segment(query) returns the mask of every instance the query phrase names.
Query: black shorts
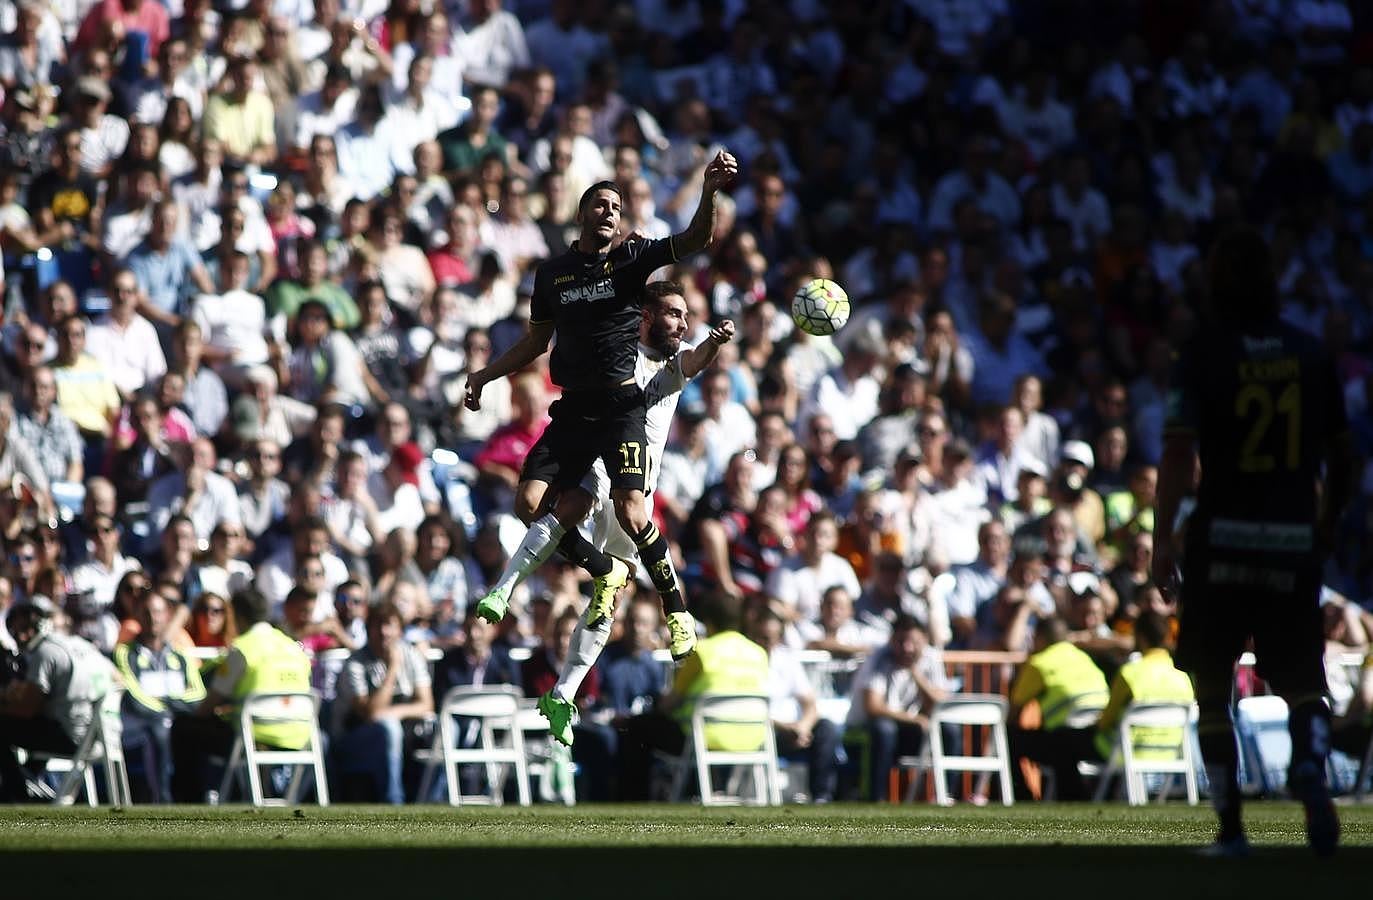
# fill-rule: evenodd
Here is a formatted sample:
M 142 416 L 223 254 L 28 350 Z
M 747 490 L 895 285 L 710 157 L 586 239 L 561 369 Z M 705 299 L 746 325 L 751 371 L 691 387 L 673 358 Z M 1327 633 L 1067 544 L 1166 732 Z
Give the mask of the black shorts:
M 1182 609 L 1176 663 L 1185 672 L 1229 679 L 1236 661 L 1252 638 L 1257 672 L 1279 695 L 1291 696 L 1325 692 L 1324 641 L 1320 603 L 1320 566 L 1316 559 L 1282 558 L 1288 554 L 1245 555 L 1236 553 L 1220 554 L 1190 542 L 1184 563 L 1181 593 Z
M 577 487 L 598 457 L 604 461 L 612 489 L 646 491 L 648 445 L 646 431 L 646 398 L 641 388 L 632 384 L 619 386 L 606 391 L 580 391 L 563 396 L 550 407 L 550 423 L 525 460 L 521 481 L 542 481 L 559 488 Z

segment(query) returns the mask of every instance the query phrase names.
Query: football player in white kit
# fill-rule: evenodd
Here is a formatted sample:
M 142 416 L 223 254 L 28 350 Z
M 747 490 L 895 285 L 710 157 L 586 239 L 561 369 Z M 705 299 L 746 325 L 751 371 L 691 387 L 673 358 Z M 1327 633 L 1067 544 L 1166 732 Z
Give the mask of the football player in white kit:
M 724 319 L 698 347 L 682 345 L 689 326 L 687 305 L 680 284 L 662 280 L 645 286 L 635 378 L 646 394 L 646 510 L 652 518 L 652 494 L 657 482 L 661 461 L 683 386 L 712 363 L 721 347 L 734 337 L 735 323 Z M 566 661 L 554 689 L 539 698 L 538 709 L 548 718 L 553 736 L 567 746 L 572 743 L 572 725 L 576 718 L 575 694 L 608 641 L 614 617 L 615 594 L 611 593 L 603 603 L 594 597 L 576 626 Z M 630 582 L 631 562 L 637 555 L 636 545 L 619 523 L 609 500 L 610 478 L 599 458 L 578 489 L 595 505 L 591 518 L 592 544 L 571 555 L 580 563 L 598 551 L 626 568 L 623 584 Z M 675 572 L 660 580 L 677 583 Z M 672 566 L 669 557 L 660 565 Z

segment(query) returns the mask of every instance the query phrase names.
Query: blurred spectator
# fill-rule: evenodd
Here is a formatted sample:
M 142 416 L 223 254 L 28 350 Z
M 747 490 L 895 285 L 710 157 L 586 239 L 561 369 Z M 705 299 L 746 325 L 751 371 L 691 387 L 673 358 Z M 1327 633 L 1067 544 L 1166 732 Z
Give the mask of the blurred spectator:
M 56 611 L 46 598 L 11 605 L 6 617 L 6 629 L 23 655 L 23 678 L 8 685 L 0 711 L 0 794 L 7 803 L 42 798 L 31 793 L 27 775 L 15 756 L 15 748 L 71 755 L 83 738 L 97 712 L 96 705 L 113 683 L 113 668 L 94 646 L 81 638 L 54 632 L 53 619 Z
M 889 774 L 898 756 L 918 755 L 923 748 L 929 727 L 928 711 L 946 695 L 948 689 L 939 652 L 929 648 L 927 634 L 914 618 L 900 615 L 892 626 L 891 635 L 886 645 L 870 657 L 855 678 L 847 727 L 867 729 L 869 741 L 869 799 L 876 801 L 886 798 Z
M 205 769 L 209 756 L 227 757 L 237 733 L 238 706 L 249 693 L 301 692 L 310 690 L 310 663 L 302 647 L 270 624 L 270 603 L 257 589 L 247 589 L 233 596 L 235 620 L 241 630 L 224 662 L 217 669 L 207 694 L 193 712 L 176 715 L 172 723 L 171 738 L 173 765 L 172 796 L 179 803 L 201 802 L 208 787 Z M 308 726 L 296 721 L 258 724 L 251 738 L 266 746 L 284 749 L 299 749 L 309 741 Z
M 417 741 L 413 729 L 417 721 L 435 712 L 428 665 L 421 655 L 401 638 L 402 623 L 399 611 L 389 603 L 372 607 L 367 616 L 368 643 L 349 658 L 339 682 L 331 732 L 336 736 L 332 753 L 346 785 L 348 774 L 363 774 L 371 780 L 372 798 L 396 805 L 405 802 L 404 768 Z
M 206 695 L 197 664 L 166 643 L 172 616 L 166 601 L 154 593 L 143 601 L 139 615 L 141 629 L 136 639 L 115 648 L 114 661 L 125 688 L 123 712 L 123 741 L 126 749 L 141 750 L 150 801 L 156 803 L 170 803 L 172 767 L 171 731 L 173 716 L 191 713 Z

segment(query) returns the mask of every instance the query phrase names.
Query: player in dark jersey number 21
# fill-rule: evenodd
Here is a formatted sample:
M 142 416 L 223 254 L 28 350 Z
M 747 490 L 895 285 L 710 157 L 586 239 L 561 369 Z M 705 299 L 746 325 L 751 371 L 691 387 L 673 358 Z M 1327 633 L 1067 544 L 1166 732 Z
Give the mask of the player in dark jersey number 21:
M 1334 362 L 1317 340 L 1281 322 L 1272 258 L 1262 237 L 1250 229 L 1237 229 L 1219 239 L 1210 258 L 1210 317 L 1198 337 L 1178 356 L 1170 389 L 1156 521 L 1154 579 L 1167 593 L 1177 589 L 1173 527 L 1181 497 L 1190 490 L 1200 460 L 1195 510 L 1187 521 L 1181 585 L 1182 616 L 1177 662 L 1192 675 L 1200 710 L 1198 734 L 1221 827 L 1211 854 L 1243 855 L 1249 852 L 1241 821 L 1236 740 L 1230 714 L 1235 663 L 1252 638 L 1260 675 L 1288 703 L 1292 750 L 1289 786 L 1306 809 L 1309 842 L 1319 855 L 1333 853 L 1340 828 L 1324 779 L 1330 728 L 1319 603 L 1321 566 L 1352 483 L 1352 449 Z
M 468 378 L 466 405 L 478 409 L 484 384 L 528 366 L 546 351 L 556 333 L 549 372 L 564 394 L 550 409 L 551 422 L 526 459 L 516 497 L 516 512 L 530 528 L 500 579 L 477 605 L 478 614 L 495 622 L 505 615 L 512 589 L 558 549 L 595 576 L 593 607 L 613 609 L 613 594 L 629 580 L 628 564 L 595 550 L 576 528 L 587 512 L 571 489 L 580 483 L 597 457 L 604 461 L 611 483 L 611 496 L 618 521 L 637 546 L 639 556 L 664 602 L 673 656 L 681 658 L 695 649 L 695 624 L 685 607 L 666 542 L 646 514 L 644 499 L 648 463 L 644 393 L 634 380 L 643 287 L 653 271 L 707 248 L 713 235 L 716 194 L 737 176 L 737 161 L 723 150 L 705 167 L 700 205 L 686 231 L 662 240 L 629 239 L 612 247 L 620 223 L 621 191 L 612 181 L 595 184 L 580 199 L 578 208 L 579 236 L 568 251 L 541 264 L 536 272 L 528 335 L 498 359 Z

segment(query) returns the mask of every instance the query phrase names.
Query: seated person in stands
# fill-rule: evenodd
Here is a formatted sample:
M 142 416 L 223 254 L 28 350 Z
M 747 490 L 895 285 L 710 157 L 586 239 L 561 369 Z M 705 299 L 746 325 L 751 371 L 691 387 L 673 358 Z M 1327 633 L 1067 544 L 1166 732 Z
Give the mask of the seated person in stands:
M 662 623 L 661 605 L 658 596 L 641 591 L 630 604 L 624 620 L 622 634 L 619 639 L 608 644 L 598 663 L 602 687 L 600 713 L 618 728 L 630 717 L 642 714 L 652 709 L 665 686 L 665 674 L 663 664 L 654 659 L 654 652 L 661 644 L 658 636 Z
M 923 750 L 929 726 L 928 712 L 949 693 L 942 657 L 928 646 L 928 635 L 913 616 L 901 615 L 894 623 L 888 644 L 871 656 L 855 678 L 847 726 L 867 730 L 869 742 L 870 800 L 886 800 L 890 776 L 898 757 L 918 754 Z
M 406 802 L 404 770 L 422 730 L 416 727 L 435 711 L 430 676 L 426 659 L 402 638 L 402 615 L 393 604 L 383 603 L 370 609 L 367 617 L 368 643 L 350 657 L 339 679 L 331 732 L 334 736 L 333 752 L 337 775 L 346 787 L 351 787 L 350 775 L 364 776 L 377 799 L 395 805 Z
M 819 716 L 814 689 L 795 651 L 783 645 L 784 622 L 779 610 L 767 607 L 760 612 L 755 623 L 755 641 L 767 651 L 769 658 L 769 674 L 767 688 L 770 700 L 770 711 L 778 754 L 785 759 L 806 762 L 808 776 L 807 792 L 812 802 L 828 802 L 834 799 L 837 782 L 838 749 L 841 735 L 835 723 Z M 844 588 L 836 587 L 826 594 L 836 591 L 843 592 Z
M 234 618 L 241 630 L 209 688 L 208 694 L 193 713 L 176 715 L 172 724 L 173 798 L 180 803 L 201 803 L 208 785 L 206 766 L 211 756 L 227 757 L 237 736 L 240 704 L 249 693 L 310 692 L 310 660 L 297 642 L 270 624 L 271 604 L 256 588 L 236 592 L 233 598 Z M 289 722 L 256 724 L 252 737 L 262 746 L 288 750 L 302 749 L 310 742 L 310 730 L 305 723 Z

